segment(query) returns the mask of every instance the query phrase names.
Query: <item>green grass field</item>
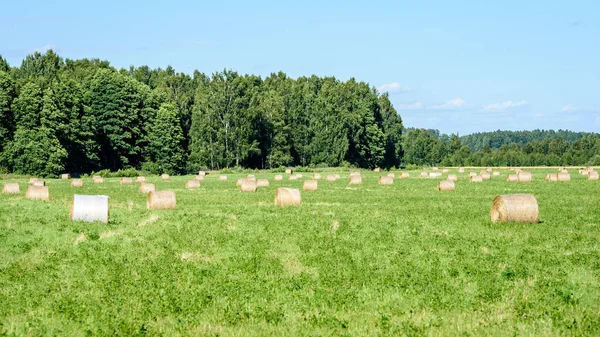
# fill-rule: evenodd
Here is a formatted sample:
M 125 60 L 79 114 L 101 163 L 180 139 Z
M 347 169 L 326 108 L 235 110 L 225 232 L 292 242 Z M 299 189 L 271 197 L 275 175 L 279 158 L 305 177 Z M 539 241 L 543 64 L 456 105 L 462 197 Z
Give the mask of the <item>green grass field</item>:
M 185 181 L 193 177 L 171 177 L 171 182 L 162 182 L 158 177 L 148 178 L 160 190 L 175 189 L 178 203 L 176 210 L 146 210 L 146 196 L 138 194 L 138 184 L 121 186 L 116 178 L 96 186 L 88 178 L 81 189 L 70 188 L 68 180 L 47 180 L 51 195 L 50 202 L 25 200 L 26 179 L 0 181 L 21 183 L 21 195 L 0 195 L 0 335 L 64 335 L 73 336 L 96 335 L 285 336 L 296 335 L 319 336 L 523 335 L 528 336 L 565 335 L 600 335 L 600 181 L 589 181 L 572 170 L 570 182 L 544 182 L 547 170 L 535 170 L 533 183 L 506 183 L 507 172 L 482 183 L 468 183 L 467 173 L 459 174 L 455 192 L 437 192 L 437 179 L 418 178 L 418 172 L 412 170 L 410 179 L 395 179 L 393 186 L 378 186 L 378 173 L 363 172 L 363 186 L 347 186 L 348 171 L 336 182 L 319 181 L 319 191 L 303 192 L 301 207 L 275 207 L 273 202 L 275 187 L 302 187 L 303 180 L 274 182 L 272 173 L 257 173 L 256 178 L 269 178 L 271 186 L 252 193 L 239 193 L 235 181 L 241 174 L 228 175 L 228 182 L 220 182 L 217 175 L 208 175 L 199 190 L 185 190 Z M 489 213 L 494 195 L 531 192 L 539 201 L 540 224 L 491 224 Z M 72 222 L 67 219 L 73 193 L 110 195 L 110 224 Z M 76 240 L 83 232 L 88 240 Z

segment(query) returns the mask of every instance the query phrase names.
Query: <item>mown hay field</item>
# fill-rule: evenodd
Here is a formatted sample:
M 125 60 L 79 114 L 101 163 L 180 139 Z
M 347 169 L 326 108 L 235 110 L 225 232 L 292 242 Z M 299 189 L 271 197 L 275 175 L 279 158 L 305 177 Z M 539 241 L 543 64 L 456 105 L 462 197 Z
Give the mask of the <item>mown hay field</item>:
M 176 210 L 147 210 L 145 195 L 138 193 L 139 183 L 121 186 L 119 178 L 107 178 L 101 185 L 84 178 L 84 187 L 72 188 L 69 180 L 45 180 L 50 192 L 50 201 L 26 200 L 27 179 L 4 179 L 0 183 L 19 183 L 21 194 L 0 194 L 0 335 L 141 335 L 240 336 L 343 335 L 347 336 L 434 335 L 600 335 L 600 183 L 571 172 L 571 182 L 545 182 L 546 173 L 556 173 L 556 169 L 534 169 L 532 183 L 507 182 L 508 169 L 480 183 L 470 183 L 467 174 L 449 170 L 458 177 L 454 191 L 437 191 L 438 178 L 419 178 L 419 172 L 412 171 L 408 179 L 394 179 L 393 185 L 378 185 L 379 176 L 389 172 L 362 172 L 362 185 L 348 185 L 348 172 L 324 172 L 322 176 L 339 173 L 342 177 L 333 183 L 320 178 L 316 191 L 302 191 L 303 181 L 313 177 L 310 173 L 296 180 L 273 181 L 274 173 L 255 173 L 256 179 L 269 178 L 269 187 L 259 187 L 256 193 L 241 193 L 235 181 L 247 175 L 233 174 L 221 182 L 218 174 L 208 174 L 197 189 L 185 189 L 186 181 L 194 178 L 171 176 L 169 181 L 148 177 L 158 190 L 175 190 L 177 201 Z M 530 192 L 538 201 L 540 224 L 491 223 L 490 208 L 495 195 Z M 70 222 L 69 213 L 73 194 L 109 195 L 110 223 Z M 302 205 L 281 207 L 274 205 L 275 188 L 290 187 L 301 189 Z

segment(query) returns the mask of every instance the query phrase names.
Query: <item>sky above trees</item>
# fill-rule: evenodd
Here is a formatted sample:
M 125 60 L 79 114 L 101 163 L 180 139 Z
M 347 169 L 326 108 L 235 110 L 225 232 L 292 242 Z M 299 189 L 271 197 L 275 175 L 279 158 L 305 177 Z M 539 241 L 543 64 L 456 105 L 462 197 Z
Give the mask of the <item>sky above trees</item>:
M 69 1 L 32 1 L 25 3 L 13 1 L 5 3 L 0 18 L 0 29 L 7 33 L 0 40 L 0 54 L 17 67 L 26 54 L 51 48 L 67 59 L 97 58 L 110 60 L 113 66 L 126 68 L 142 64 L 165 69 L 168 65 L 190 74 L 196 69 L 207 74 L 226 69 L 264 76 L 282 70 L 292 77 L 314 74 L 347 80 L 352 77 L 389 92 L 391 101 L 403 117 L 406 126 L 438 129 L 446 133 L 465 133 L 501 129 L 570 129 L 578 131 L 600 131 L 600 104 L 597 93 L 600 83 L 600 69 L 598 65 L 600 26 L 600 1 L 504 1 L 500 2 L 466 1 L 455 2 L 441 1 L 420 2 L 376 1 L 305 1 L 294 4 L 276 1 L 245 2 L 239 1 L 211 2 L 184 1 L 155 3 L 143 1 L 105 1 L 100 5 Z

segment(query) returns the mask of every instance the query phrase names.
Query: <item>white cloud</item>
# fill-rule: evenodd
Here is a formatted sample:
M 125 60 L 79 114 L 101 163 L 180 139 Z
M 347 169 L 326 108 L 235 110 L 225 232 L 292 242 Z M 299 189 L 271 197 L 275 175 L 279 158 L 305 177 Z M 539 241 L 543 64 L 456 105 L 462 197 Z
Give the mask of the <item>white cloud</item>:
M 522 100 L 520 101 L 515 101 L 517 102 L 509 101 L 498 103 L 490 104 L 483 107 L 483 111 L 503 111 L 507 109 L 513 108 L 529 104 L 526 100 Z
M 455 98 L 447 101 L 443 104 L 439 105 L 435 105 L 430 108 L 432 109 L 453 109 L 458 108 L 464 106 L 465 102 L 464 99 L 460 98 L 461 97 L 457 97 Z
M 540 118 L 544 116 L 544 114 L 539 112 L 534 115 L 536 118 Z
M 413 102 L 415 103 L 400 104 L 395 107 L 399 110 L 418 110 L 423 108 L 423 106 L 421 102 Z
M 393 83 L 384 84 L 379 87 L 378 90 L 381 94 L 386 92 L 391 93 L 400 93 L 410 91 L 411 89 L 406 86 L 405 86 L 398 82 L 391 82 Z
M 561 109 L 561 112 L 572 112 L 577 110 L 577 107 L 571 104 L 569 104 L 565 106 Z

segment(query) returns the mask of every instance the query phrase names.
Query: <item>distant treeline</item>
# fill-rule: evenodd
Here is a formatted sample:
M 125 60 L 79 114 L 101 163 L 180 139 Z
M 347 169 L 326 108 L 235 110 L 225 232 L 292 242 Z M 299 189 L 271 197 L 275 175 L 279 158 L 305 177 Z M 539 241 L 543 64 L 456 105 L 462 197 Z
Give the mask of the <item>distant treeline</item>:
M 205 169 L 220 169 L 228 167 L 259 168 L 278 168 L 284 166 L 352 166 L 364 168 L 387 168 L 408 165 L 545 165 L 588 164 L 598 160 L 599 143 L 597 134 L 578 134 L 566 131 L 543 131 L 527 133 L 511 133 L 503 138 L 493 133 L 460 137 L 441 135 L 437 130 L 405 129 L 387 94 L 380 94 L 366 83 L 351 79 L 344 82 L 331 77 L 310 76 L 293 79 L 281 72 L 263 78 L 253 75 L 243 75 L 227 70 L 208 75 L 195 71 L 191 76 L 171 69 L 151 69 L 146 66 L 117 69 L 98 59 L 66 60 L 49 51 L 26 56 L 20 67 L 12 67 L 0 56 L 0 171 L 34 175 L 51 176 L 64 172 L 85 173 L 107 169 L 112 171 L 133 168 L 153 173 L 185 173 Z

